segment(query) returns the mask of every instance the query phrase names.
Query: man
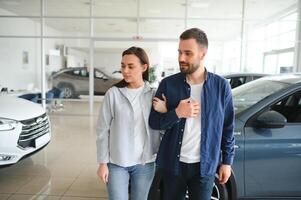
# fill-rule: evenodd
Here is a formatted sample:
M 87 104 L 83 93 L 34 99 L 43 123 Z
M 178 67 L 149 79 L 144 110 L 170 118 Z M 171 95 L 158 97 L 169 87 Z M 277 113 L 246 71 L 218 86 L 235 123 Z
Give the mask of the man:
M 166 131 L 162 139 L 157 159 L 157 164 L 160 170 L 163 174 L 164 200 L 180 200 L 184 199 L 187 188 L 191 200 L 210 200 L 216 171 L 218 170 L 219 180 L 221 184 L 225 184 L 231 175 L 231 167 L 234 157 L 234 138 L 233 134 L 234 122 L 234 112 L 232 98 L 231 87 L 225 79 L 215 74 L 208 72 L 204 66 L 204 60 L 207 52 L 208 42 L 206 34 L 201 30 L 197 28 L 193 28 L 183 32 L 180 37 L 178 53 L 178 58 L 181 72 L 163 79 L 159 85 L 153 105 L 159 102 L 161 97 L 165 100 L 167 111 L 164 113 L 160 113 L 152 109 L 149 120 L 151 128 Z

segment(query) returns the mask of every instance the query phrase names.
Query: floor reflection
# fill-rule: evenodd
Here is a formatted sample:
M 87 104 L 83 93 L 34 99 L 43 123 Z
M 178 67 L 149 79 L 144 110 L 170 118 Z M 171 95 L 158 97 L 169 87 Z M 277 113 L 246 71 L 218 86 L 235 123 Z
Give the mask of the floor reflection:
M 14 165 L 0 168 L 0 200 L 22 200 L 31 199 L 55 200 L 59 199 L 66 200 L 80 200 L 107 199 L 107 195 L 105 185 L 100 182 L 96 175 L 97 164 L 96 159 L 95 134 L 95 125 L 97 114 L 91 117 L 87 115 L 75 115 L 82 109 L 87 109 L 88 105 L 81 102 L 75 102 L 73 107 L 69 101 L 68 108 L 75 107 L 75 114 L 71 114 L 70 108 L 67 114 L 63 112 L 49 112 L 52 128 L 52 136 L 51 141 L 48 146 L 36 154 L 22 160 Z M 100 105 L 96 105 L 95 114 Z

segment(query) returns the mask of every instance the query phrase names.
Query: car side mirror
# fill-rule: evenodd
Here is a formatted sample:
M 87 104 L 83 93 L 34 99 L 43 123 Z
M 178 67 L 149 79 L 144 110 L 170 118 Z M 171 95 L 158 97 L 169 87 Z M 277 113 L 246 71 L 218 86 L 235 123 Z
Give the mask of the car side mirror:
M 287 120 L 283 115 L 276 111 L 270 110 L 271 111 L 266 111 L 258 116 L 256 119 L 256 127 L 263 128 L 280 128 L 284 127 L 287 122 Z

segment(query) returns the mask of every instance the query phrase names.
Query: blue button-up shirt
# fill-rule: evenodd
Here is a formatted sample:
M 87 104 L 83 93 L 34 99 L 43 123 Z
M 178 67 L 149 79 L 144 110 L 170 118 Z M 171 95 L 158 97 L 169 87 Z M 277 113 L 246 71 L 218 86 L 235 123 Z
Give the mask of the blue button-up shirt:
M 200 166 L 200 175 L 201 177 L 214 175 L 220 163 L 225 164 L 232 165 L 234 157 L 234 144 L 235 142 L 233 134 L 234 126 L 234 110 L 233 106 L 231 88 L 227 80 L 215 74 L 205 71 L 205 79 L 201 94 L 201 146 L 200 153 L 201 157 Z M 162 80 L 156 93 L 156 97 L 162 98 L 162 93 L 167 97 L 167 113 L 159 113 L 152 109 L 150 114 L 149 123 L 151 128 L 159 130 L 165 130 L 160 146 L 157 158 L 157 164 L 159 168 L 169 171 L 176 175 L 179 175 L 180 153 L 186 119 L 184 118 L 179 119 L 175 111 L 175 110 L 181 100 L 186 99 L 190 97 L 190 86 L 186 81 L 186 76 L 182 73 L 178 73 Z

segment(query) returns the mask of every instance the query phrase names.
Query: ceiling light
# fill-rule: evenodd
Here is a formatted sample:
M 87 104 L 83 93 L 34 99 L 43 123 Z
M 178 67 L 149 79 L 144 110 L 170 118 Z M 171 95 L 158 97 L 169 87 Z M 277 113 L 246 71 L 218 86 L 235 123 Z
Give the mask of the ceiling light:
M 203 2 L 199 0 L 191 0 L 193 1 L 188 1 L 188 3 L 186 3 L 188 4 L 184 3 L 180 5 L 185 6 L 187 5 L 189 7 L 198 8 L 208 8 L 210 6 L 210 2 L 206 1 L 208 2 Z

